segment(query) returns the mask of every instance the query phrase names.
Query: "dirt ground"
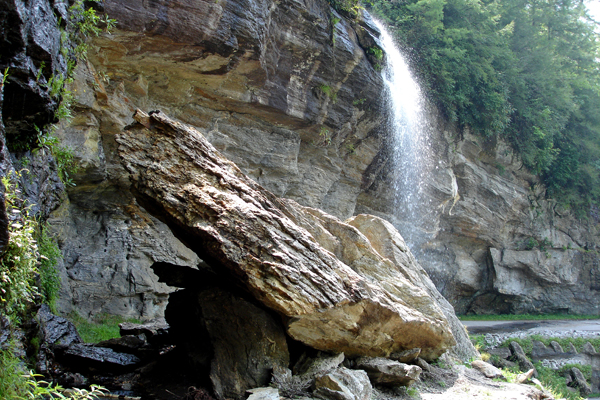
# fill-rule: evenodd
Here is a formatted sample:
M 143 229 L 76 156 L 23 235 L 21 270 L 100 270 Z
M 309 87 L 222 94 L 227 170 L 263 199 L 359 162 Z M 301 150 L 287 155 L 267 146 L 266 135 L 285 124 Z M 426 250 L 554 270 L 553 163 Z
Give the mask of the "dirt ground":
M 410 388 L 382 389 L 374 389 L 374 400 L 457 400 L 475 399 L 526 400 L 554 399 L 549 393 L 541 390 L 532 384 L 514 384 L 486 378 L 483 374 L 476 370 L 462 365 L 455 365 L 448 368 L 438 368 L 432 365 L 432 371 L 422 373 L 419 381 Z

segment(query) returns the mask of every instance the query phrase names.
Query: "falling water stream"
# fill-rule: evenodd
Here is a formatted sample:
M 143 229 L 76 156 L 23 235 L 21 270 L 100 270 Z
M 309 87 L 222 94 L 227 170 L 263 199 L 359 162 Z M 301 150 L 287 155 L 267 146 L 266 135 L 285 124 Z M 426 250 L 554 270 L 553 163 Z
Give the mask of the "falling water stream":
M 382 34 L 381 38 L 383 47 L 386 54 L 386 66 L 383 71 L 383 75 L 387 88 L 387 101 L 389 105 L 388 128 L 391 138 L 390 169 L 393 185 L 393 202 L 394 223 L 410 247 L 422 244 L 424 233 L 425 220 L 429 202 L 423 192 L 427 180 L 428 166 L 431 160 L 428 132 L 427 118 L 425 114 L 425 100 L 418 84 L 411 72 L 405 59 L 396 46 L 392 37 L 381 23 L 376 23 Z

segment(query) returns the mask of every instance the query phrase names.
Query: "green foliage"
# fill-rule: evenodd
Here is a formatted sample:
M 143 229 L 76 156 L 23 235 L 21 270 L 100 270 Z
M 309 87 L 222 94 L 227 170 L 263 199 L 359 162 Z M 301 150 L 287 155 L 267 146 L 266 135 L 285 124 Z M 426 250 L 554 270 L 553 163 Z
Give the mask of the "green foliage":
M 77 172 L 79 167 L 76 161 L 74 153 L 70 147 L 60 146 L 59 143 L 59 139 L 54 134 L 55 128 L 53 125 L 48 132 L 42 132 L 39 128 L 35 127 L 38 133 L 37 138 L 38 147 L 34 151 L 34 153 L 40 152 L 43 154 L 52 154 L 57 164 L 57 169 L 58 175 L 62 182 L 67 186 L 75 186 L 72 176 Z
M 334 105 L 337 101 L 337 93 L 331 86 L 327 85 L 322 85 L 318 86 L 318 89 L 328 97 L 329 97 Z
M 35 236 L 37 225 L 36 220 L 30 215 L 29 206 L 18 196 L 20 192 L 17 184 L 19 173 L 10 173 L 2 178 L 2 183 L 5 188 L 5 202 L 7 214 L 13 218 L 8 225 L 9 235 L 9 241 L 0 259 L 0 313 L 6 316 L 9 320 L 14 321 L 18 320 L 28 304 L 32 302 L 37 290 L 33 283 L 33 279 L 37 269 L 39 254 Z
M 69 9 L 69 24 L 70 38 L 71 42 L 75 44 L 74 50 L 75 54 L 78 59 L 83 59 L 87 58 L 88 46 L 86 42 L 87 38 L 91 36 L 97 36 L 104 31 L 110 32 L 116 25 L 116 20 L 108 18 L 106 15 L 98 15 L 95 9 L 91 7 L 85 8 L 85 0 L 77 0 Z M 91 0 L 91 2 L 99 3 L 102 0 Z
M 572 364 L 558 371 L 552 370 L 551 368 L 543 367 L 540 363 L 536 363 L 535 367 L 539 374 L 538 379 L 546 389 L 552 394 L 553 398 L 576 400 L 583 400 L 578 391 L 573 391 L 567 386 L 565 377 L 562 375 L 562 371 L 566 368 L 576 367 L 583 371 L 586 370 L 585 366 Z M 590 375 L 587 379 L 591 378 L 591 367 L 589 366 Z
M 83 341 L 87 343 L 96 343 L 101 341 L 120 337 L 119 323 L 126 322 L 140 323 L 140 321 L 132 318 L 128 319 L 122 318 L 124 317 L 107 314 L 100 314 L 94 317 L 91 322 L 75 312 L 73 312 L 68 315 L 68 319 L 75 325 Z
M 5 82 L 9 75 L 9 67 L 6 67 L 3 73 L 2 74 L 2 78 L 0 80 L 0 85 L 4 85 Z
M 44 301 L 50 308 L 53 313 L 57 313 L 56 304 L 60 287 L 60 278 L 56 269 L 56 266 L 59 260 L 62 259 L 62 254 L 55 240 L 49 234 L 47 225 L 42 225 L 37 236 L 37 240 L 40 259 L 40 264 L 38 268 L 40 284 L 40 290 L 43 297 Z
M 372 0 L 371 10 L 390 26 L 431 98 L 438 106 L 447 119 L 484 137 L 496 136 L 504 138 L 517 150 L 525 166 L 542 178 L 548 189 L 548 195 L 558 199 L 564 207 L 570 207 L 584 218 L 592 204 L 600 204 L 600 170 L 595 167 L 600 159 L 600 56 L 599 36 L 583 2 L 574 0 L 412 0 L 400 1 Z
M 330 131 L 324 126 L 322 126 L 320 130 L 319 135 L 321 137 L 320 146 L 326 147 L 331 145 L 332 139 L 332 137 Z
M 359 0 L 328 0 L 331 6 L 336 10 L 341 13 L 351 17 L 356 18 L 359 12 L 362 7 Z
M 42 376 L 31 371 L 26 371 L 20 360 L 14 355 L 12 349 L 0 350 L 0 398 L 5 399 L 30 399 L 34 400 L 53 399 L 89 400 L 98 398 L 109 391 L 99 385 L 92 385 L 89 390 L 83 389 L 76 389 L 66 390 L 59 385 L 50 383 L 40 379 Z
M 383 50 L 377 47 L 370 47 L 367 49 L 367 53 L 374 55 L 374 57 L 378 60 L 382 60 L 383 58 Z
M 539 246 L 539 242 L 534 238 L 533 237 L 529 237 L 525 242 L 525 244 L 524 246 L 526 250 L 531 250 Z

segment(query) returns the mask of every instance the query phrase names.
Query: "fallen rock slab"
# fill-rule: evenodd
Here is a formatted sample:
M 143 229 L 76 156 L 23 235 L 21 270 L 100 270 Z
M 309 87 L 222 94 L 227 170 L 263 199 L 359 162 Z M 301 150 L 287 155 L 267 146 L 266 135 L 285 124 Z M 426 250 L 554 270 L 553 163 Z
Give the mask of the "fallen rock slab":
M 476 360 L 471 363 L 472 367 L 478 370 L 485 376 L 490 379 L 499 378 L 505 378 L 501 370 L 490 364 L 484 361 L 480 360 Z
M 374 260 L 383 268 L 398 269 L 371 248 L 369 242 L 358 230 L 332 217 L 334 232 L 329 232 L 321 223 L 315 223 L 313 232 L 306 229 L 311 217 L 306 209 L 292 201 L 279 199 L 246 176 L 231 162 L 224 158 L 197 130 L 172 120 L 160 112 L 148 114 L 138 111 L 135 118 L 138 122 L 116 137 L 122 162 L 128 172 L 137 199 L 147 209 L 166 222 L 178 238 L 221 274 L 242 286 L 263 304 L 285 317 L 287 331 L 290 336 L 316 349 L 344 353 L 350 356 L 386 356 L 394 352 L 419 347 L 425 359 L 435 359 L 456 343 L 444 314 L 430 296 L 399 273 L 375 269 L 357 259 L 350 267 L 314 239 L 320 235 L 328 236 L 335 242 L 338 237 L 355 237 L 365 260 Z M 390 277 L 383 284 L 378 281 L 378 274 Z M 303 215 L 308 223 L 300 225 L 298 221 Z
M 342 367 L 316 379 L 315 384 L 314 396 L 322 399 L 331 400 L 371 400 L 372 387 L 366 372 L 359 370 L 353 370 Z
M 356 368 L 365 370 L 370 380 L 374 385 L 391 386 L 410 386 L 419 376 L 422 370 L 421 368 L 415 365 L 409 365 L 392 360 L 383 358 L 362 357 L 356 360 Z
M 74 365 L 78 367 L 89 368 L 110 372 L 121 372 L 135 368 L 140 363 L 140 359 L 134 355 L 130 354 L 117 352 L 109 348 L 97 347 L 93 345 L 80 343 L 69 346 L 63 353 L 60 358 L 64 365 Z

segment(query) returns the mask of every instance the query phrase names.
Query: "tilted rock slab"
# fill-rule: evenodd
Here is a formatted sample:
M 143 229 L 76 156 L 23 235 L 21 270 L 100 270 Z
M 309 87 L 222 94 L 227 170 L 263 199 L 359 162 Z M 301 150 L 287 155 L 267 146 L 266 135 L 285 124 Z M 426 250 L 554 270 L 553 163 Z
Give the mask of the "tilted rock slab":
M 349 355 L 385 356 L 396 351 L 420 347 L 424 358 L 433 360 L 454 345 L 455 341 L 443 313 L 427 293 L 397 273 L 391 281 L 380 282 L 377 274 L 387 275 L 384 270 L 369 276 L 373 270 L 357 260 L 352 268 L 318 243 L 313 236 L 328 234 L 323 226 L 315 223 L 316 232 L 311 233 L 296 223 L 298 216 L 305 215 L 306 210 L 290 200 L 282 201 L 243 174 L 236 165 L 224 158 L 197 130 L 172 120 L 158 111 L 148 115 L 138 110 L 135 118 L 138 122 L 116 138 L 122 163 L 129 172 L 133 188 L 139 201 L 168 224 L 180 239 L 212 266 L 230 274 L 263 304 L 286 317 L 286 328 L 290 336 L 316 349 L 343 352 Z M 337 236 L 355 236 L 362 251 L 353 255 L 387 265 L 376 251 L 361 248 L 370 244 L 359 231 L 345 224 L 335 223 L 337 232 L 328 233 L 335 242 Z

